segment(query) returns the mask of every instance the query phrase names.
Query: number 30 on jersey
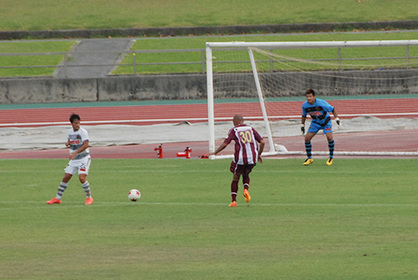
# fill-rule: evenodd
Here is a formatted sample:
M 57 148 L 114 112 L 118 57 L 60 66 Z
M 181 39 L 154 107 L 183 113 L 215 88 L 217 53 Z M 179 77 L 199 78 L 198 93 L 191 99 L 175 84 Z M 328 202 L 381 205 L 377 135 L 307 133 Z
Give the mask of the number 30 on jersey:
M 242 131 L 239 133 L 241 141 L 244 144 L 251 143 L 252 141 L 252 135 L 250 131 L 248 130 L 246 131 Z

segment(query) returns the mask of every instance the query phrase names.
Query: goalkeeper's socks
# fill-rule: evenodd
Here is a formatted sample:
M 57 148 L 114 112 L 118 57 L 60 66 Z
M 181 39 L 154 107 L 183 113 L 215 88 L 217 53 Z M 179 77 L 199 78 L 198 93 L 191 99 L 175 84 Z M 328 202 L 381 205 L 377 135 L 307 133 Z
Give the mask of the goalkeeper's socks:
M 312 146 L 310 141 L 305 141 L 305 146 L 307 157 L 310 158 L 312 157 Z
M 68 183 L 61 182 L 58 188 L 58 189 L 57 193 L 56 198 L 60 200 L 61 199 L 64 192 L 68 186 Z
M 328 141 L 329 153 L 330 158 L 333 158 L 334 150 L 334 140 L 330 140 L 332 141 Z

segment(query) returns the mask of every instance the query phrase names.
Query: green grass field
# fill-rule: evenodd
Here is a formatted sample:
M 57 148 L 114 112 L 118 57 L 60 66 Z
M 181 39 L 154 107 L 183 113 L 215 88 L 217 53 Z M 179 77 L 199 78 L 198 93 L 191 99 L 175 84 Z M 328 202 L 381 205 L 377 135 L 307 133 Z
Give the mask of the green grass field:
M 289 1 L 283 0 L 260 0 L 256 2 L 249 0 L 232 1 L 210 0 L 198 0 L 192 1 L 178 0 L 168 1 L 158 0 L 154 1 L 104 0 L 96 0 L 84 1 L 80 0 L 62 1 L 44 0 L 40 3 L 29 0 L 2 0 L 2 8 L 0 12 L 0 30 L 43 30 L 76 29 L 118 28 L 159 27 L 198 26 L 277 24 L 339 22 L 377 21 L 400 20 L 416 20 L 417 0 L 399 0 L 395 1 L 383 0 L 365 0 L 361 1 L 351 0 L 324 0 L 320 1 L 298 0 Z
M 0 68 L 0 77 L 5 76 L 9 77 L 16 76 L 48 76 L 52 75 L 57 66 L 64 60 L 64 55 L 58 54 L 52 54 L 44 55 L 46 53 L 69 52 L 76 43 L 76 41 L 27 41 L 29 42 L 21 41 L 6 41 L 0 43 L 0 66 L 7 67 L 33 66 L 33 68 Z M 3 54 L 26 54 L 31 53 L 35 54 L 39 53 L 43 53 L 43 55 L 11 55 L 7 56 Z M 38 66 L 52 66 L 50 67 L 36 67 Z
M 0 279 L 299 279 L 388 279 L 418 279 L 416 261 L 418 240 L 416 176 L 417 159 L 337 159 L 332 167 L 328 167 L 318 159 L 313 166 L 303 167 L 300 159 L 267 159 L 255 168 L 251 176 L 251 202 L 247 205 L 240 195 L 237 208 L 228 208 L 231 176 L 228 170 L 230 160 L 120 159 L 93 159 L 89 177 L 95 202 L 92 206 L 83 206 L 84 192 L 75 178 L 70 183 L 61 205 L 48 205 L 44 202 L 55 194 L 67 161 L 63 160 L 0 160 Z M 127 194 L 130 188 L 138 188 L 142 193 L 142 199 L 135 203 L 128 201 Z
M 357 22 L 403 20 L 415 20 L 418 3 L 414 0 L 387 1 L 383 0 L 346 1 L 342 0 L 325 0 L 320 3 L 307 0 L 283 1 L 260 0 L 255 6 L 253 1 L 215 1 L 211 0 L 183 1 L 133 1 L 124 0 L 102 1 L 101 0 L 61 2 L 46 0 L 41 4 L 28 0 L 15 1 L 3 0 L 0 12 L 0 31 L 82 29 L 153 27 L 244 25 L 338 22 Z M 31 76 L 51 76 L 56 68 L 64 59 L 63 55 L 31 56 L 0 56 L 0 67 L 9 67 L 0 69 L 0 77 Z M 202 73 L 201 52 L 194 53 L 177 53 L 141 54 L 136 56 L 137 63 L 193 62 L 197 64 L 153 65 L 138 65 L 136 73 L 143 74 L 176 73 Z M 415 33 L 389 35 L 381 34 L 377 35 L 335 34 L 304 37 L 294 36 L 260 36 L 238 39 L 245 41 L 344 40 L 373 40 L 416 39 Z M 204 48 L 204 43 L 211 40 L 222 41 L 235 40 L 228 37 L 203 37 L 177 40 L 141 40 L 131 50 L 143 50 Z M 74 42 L 67 42 L 68 46 L 63 45 L 57 46 L 57 42 L 21 43 L 0 42 L 0 53 L 64 52 L 69 51 Z M 134 66 L 120 66 L 112 73 L 119 75 L 135 73 Z M 131 53 L 125 57 L 122 63 L 133 64 L 133 57 Z M 30 68 L 17 68 L 21 66 L 33 66 Z M 415 51 L 411 49 L 411 57 Z M 296 54 L 303 56 L 303 52 Z M 320 54 L 320 58 L 327 54 Z M 405 52 L 401 51 L 401 57 Z
M 343 41 L 376 40 L 415 40 L 417 37 L 417 32 L 379 33 L 368 33 L 360 32 L 358 33 L 333 33 L 329 34 L 325 33 L 313 34 L 292 34 L 233 36 L 213 36 L 207 37 L 203 36 L 193 37 L 165 38 L 153 38 L 142 40 L 137 40 L 130 50 L 134 51 L 151 50 L 204 49 L 206 42 L 228 42 L 232 41 L 249 42 L 283 42 L 306 41 Z M 137 73 L 142 74 L 181 73 L 197 73 L 202 72 L 202 54 L 199 50 L 194 52 L 141 53 L 136 53 L 136 63 L 144 65 L 137 65 Z M 346 48 L 341 50 L 341 54 L 343 58 L 350 58 L 391 57 L 405 57 L 406 51 L 404 47 L 393 48 L 381 47 L 379 48 Z M 339 56 L 337 49 L 305 49 L 283 50 L 279 51 L 283 55 L 305 59 L 335 59 Z M 236 54 L 236 52 L 218 52 L 214 54 L 217 61 L 236 61 L 249 60 L 246 50 L 243 56 L 233 57 L 224 57 L 227 55 Z M 134 74 L 134 69 L 132 65 L 118 67 L 113 73 L 118 75 L 129 74 Z M 391 60 L 375 61 L 377 60 L 365 61 L 361 60 L 354 63 L 360 64 L 363 63 L 374 64 L 378 63 L 383 67 L 395 63 Z M 121 64 L 132 64 L 134 59 L 133 54 L 126 54 Z M 418 57 L 418 47 L 409 47 L 409 57 Z M 216 65 L 219 71 L 229 71 L 230 63 Z M 180 64 L 160 65 L 154 63 L 171 63 L 174 62 L 193 62 L 197 64 Z M 410 59 L 410 65 L 416 66 L 416 60 Z M 287 70 L 283 66 L 277 65 L 277 70 Z M 251 64 L 246 64 L 247 70 L 251 70 Z
M 192 37 L 139 39 L 132 47 L 132 51 L 151 50 L 205 49 L 205 42 L 243 41 L 247 42 L 276 41 L 280 42 L 289 41 L 345 41 L 368 40 L 415 40 L 417 32 L 400 32 L 398 33 L 338 33 L 328 34 L 324 33 L 299 35 L 267 35 L 229 36 Z M 202 54 L 199 50 L 195 52 L 142 53 L 136 53 L 137 74 L 185 73 L 201 73 L 206 65 L 202 65 Z M 27 76 L 51 76 L 56 68 L 64 59 L 64 55 L 19 55 L 17 56 L 0 56 L 0 66 L 36 66 L 32 68 L 0 68 L 0 77 Z M 0 42 L 0 53 L 6 54 L 69 52 L 77 41 L 20 41 Z M 382 48 L 366 48 L 342 49 L 342 57 L 405 57 L 405 48 Z M 337 49 L 324 49 L 314 50 L 299 49 L 299 50 L 284 50 L 280 54 L 294 57 L 315 59 L 336 58 L 337 54 Z M 113 73 L 119 75 L 134 75 L 134 65 L 119 66 Z M 126 54 L 121 64 L 133 64 L 133 54 Z M 409 47 L 409 57 L 418 57 L 418 47 Z M 219 61 L 232 59 L 224 56 L 225 52 L 215 54 Z M 150 65 L 150 63 L 173 63 L 192 62 L 197 64 L 182 64 Z M 394 62 L 390 60 L 380 61 L 382 67 Z M 415 67 L 417 59 L 409 59 L 409 64 Z M 230 67 L 230 63 L 224 65 L 219 71 L 225 71 L 224 67 Z M 44 68 L 39 65 L 51 65 L 52 67 Z M 374 59 L 366 63 L 377 63 Z M 243 60 L 242 56 L 234 59 Z M 148 65 L 141 65 L 141 63 L 148 63 Z M 287 70 L 280 67 L 278 70 Z

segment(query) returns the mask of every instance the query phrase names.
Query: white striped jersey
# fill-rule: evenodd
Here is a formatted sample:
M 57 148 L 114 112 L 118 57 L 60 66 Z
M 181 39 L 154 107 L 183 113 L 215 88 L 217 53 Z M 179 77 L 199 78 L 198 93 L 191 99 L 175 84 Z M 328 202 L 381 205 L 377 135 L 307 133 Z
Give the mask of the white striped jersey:
M 240 165 L 256 164 L 258 159 L 258 143 L 263 139 L 260 135 L 255 129 L 250 126 L 243 124 L 236 126 L 229 131 L 228 136 L 225 140 L 224 143 L 228 145 L 233 139 L 235 142 L 234 163 L 235 162 Z
M 70 144 L 70 154 L 71 154 L 82 146 L 84 142 L 89 140 L 88 131 L 81 127 L 76 131 L 71 127 L 68 131 L 68 140 Z M 87 148 L 87 149 L 77 155 L 75 159 L 79 159 L 89 155 L 89 148 Z

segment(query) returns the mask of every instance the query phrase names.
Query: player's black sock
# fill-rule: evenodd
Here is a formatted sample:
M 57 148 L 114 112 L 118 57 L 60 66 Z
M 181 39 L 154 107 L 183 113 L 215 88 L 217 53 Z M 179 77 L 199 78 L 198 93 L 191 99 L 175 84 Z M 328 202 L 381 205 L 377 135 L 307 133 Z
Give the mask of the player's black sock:
M 68 186 L 68 183 L 61 182 L 58 189 L 56 197 L 57 199 L 61 199 L 64 191 L 65 191 Z
M 330 140 L 332 141 L 328 141 L 329 153 L 330 158 L 333 158 L 334 150 L 334 140 Z
M 244 174 L 243 177 L 243 181 L 244 189 L 248 189 L 249 188 L 250 178 L 248 174 Z
M 238 188 L 238 181 L 232 181 L 231 186 L 231 195 L 232 201 L 236 201 L 237 194 Z
M 307 157 L 310 158 L 312 157 L 312 146 L 310 141 L 305 141 L 305 146 Z

